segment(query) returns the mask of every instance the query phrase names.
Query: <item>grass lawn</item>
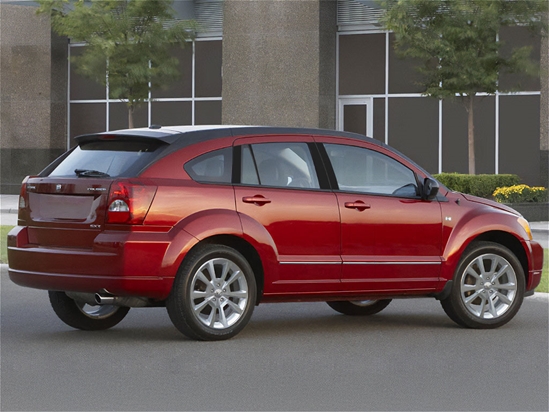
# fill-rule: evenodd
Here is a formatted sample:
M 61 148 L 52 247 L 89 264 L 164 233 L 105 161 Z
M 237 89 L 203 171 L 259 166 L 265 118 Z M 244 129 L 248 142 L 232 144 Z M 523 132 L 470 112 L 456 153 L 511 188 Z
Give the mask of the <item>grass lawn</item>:
M 7 235 L 9 231 L 14 227 L 12 226 L 6 226 L 2 225 L 0 228 L 0 263 L 7 263 Z
M 544 262 L 541 282 L 540 285 L 536 288 L 536 292 L 542 292 L 549 293 L 549 249 L 544 249 Z
M 549 249 L 544 249 L 544 261 L 543 272 L 541 282 L 536 291 L 541 292 L 549 293 Z M 7 242 L 6 238 L 8 233 L 13 226 L 0 226 L 0 246 L 1 244 L 0 253 L 0 263 L 7 263 Z

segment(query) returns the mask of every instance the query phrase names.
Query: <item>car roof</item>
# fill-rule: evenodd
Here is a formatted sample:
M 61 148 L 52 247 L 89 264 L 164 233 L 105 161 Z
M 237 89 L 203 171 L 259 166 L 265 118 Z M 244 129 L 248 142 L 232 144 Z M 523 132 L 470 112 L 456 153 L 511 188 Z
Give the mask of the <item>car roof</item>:
M 178 146 L 182 144 L 185 146 L 190 144 L 213 139 L 232 136 L 236 137 L 256 135 L 265 135 L 280 134 L 330 136 L 351 138 L 365 141 L 382 146 L 387 146 L 378 140 L 354 133 L 324 129 L 269 126 L 237 125 L 206 125 L 184 126 L 161 126 L 153 125 L 149 127 L 117 130 L 81 135 L 74 139 L 79 143 L 83 143 L 87 141 L 107 138 L 108 136 L 124 138 L 130 138 L 157 139 L 169 144 L 179 141 Z
M 163 155 L 167 155 L 184 147 L 210 140 L 228 137 L 240 137 L 260 135 L 306 135 L 348 138 L 366 142 L 386 149 L 400 156 L 413 164 L 428 176 L 429 172 L 398 150 L 378 140 L 356 133 L 324 129 L 291 127 L 269 126 L 237 125 L 205 125 L 183 126 L 166 126 L 153 125 L 149 127 L 117 130 L 77 136 L 75 139 L 78 144 L 108 138 L 108 136 L 117 137 L 124 139 L 141 139 L 145 140 L 156 139 L 170 146 L 164 150 Z

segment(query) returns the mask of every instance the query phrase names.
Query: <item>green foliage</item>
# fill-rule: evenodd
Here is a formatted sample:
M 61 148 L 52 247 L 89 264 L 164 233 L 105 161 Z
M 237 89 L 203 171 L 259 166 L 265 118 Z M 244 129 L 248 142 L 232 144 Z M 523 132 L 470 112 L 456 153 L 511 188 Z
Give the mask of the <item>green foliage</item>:
M 501 27 L 522 25 L 527 26 L 538 33 L 546 29 L 546 25 L 540 17 L 547 9 L 547 0 L 524 0 L 518 1 L 494 0 L 385 0 L 381 1 L 387 9 L 383 22 L 387 28 L 395 33 L 397 53 L 404 57 L 412 57 L 424 62 L 418 69 L 424 76 L 424 94 L 437 98 L 452 98 L 457 95 L 470 96 L 480 92 L 495 93 L 498 86 L 499 71 L 536 73 L 536 65 L 530 57 L 531 47 L 516 48 L 506 57 L 500 52 L 503 42 L 496 40 Z
M 73 42 L 86 42 L 82 54 L 71 58 L 80 74 L 106 86 L 106 69 L 108 73 L 108 82 L 110 97 L 126 101 L 131 115 L 134 108 L 148 99 L 149 87 L 165 87 L 176 79 L 179 74 L 178 61 L 170 52 L 174 46 L 184 47 L 191 34 L 194 27 L 192 22 L 176 21 L 174 11 L 171 6 L 172 0 L 42 0 L 37 0 L 40 5 L 38 13 L 50 14 L 52 29 L 58 34 L 69 37 Z
M 520 181 L 520 179 L 517 175 L 509 174 L 500 174 L 496 175 L 488 174 L 475 175 L 452 173 L 441 173 L 433 176 L 451 190 L 486 198 L 491 198 L 495 190 L 500 187 L 517 185 Z
M 548 202 L 548 189 L 541 187 L 531 187 L 523 184 L 519 185 L 507 186 L 498 188 L 494 191 L 493 196 L 496 201 L 502 203 L 515 203 L 538 202 Z
M 542 16 L 547 12 L 548 4 L 546 0 L 378 0 L 387 9 L 382 21 L 386 28 L 394 32 L 395 36 L 397 54 L 403 57 L 412 57 L 421 63 L 417 68 L 422 75 L 421 86 L 425 95 L 440 99 L 460 97 L 468 113 L 468 136 L 469 174 L 475 174 L 474 113 L 475 96 L 479 93 L 494 94 L 498 89 L 498 80 L 501 72 L 537 75 L 540 66 L 530 57 L 532 49 L 528 47 L 516 48 L 506 55 L 500 51 L 504 42 L 497 40 L 502 26 L 528 26 L 534 33 L 547 33 L 547 19 Z

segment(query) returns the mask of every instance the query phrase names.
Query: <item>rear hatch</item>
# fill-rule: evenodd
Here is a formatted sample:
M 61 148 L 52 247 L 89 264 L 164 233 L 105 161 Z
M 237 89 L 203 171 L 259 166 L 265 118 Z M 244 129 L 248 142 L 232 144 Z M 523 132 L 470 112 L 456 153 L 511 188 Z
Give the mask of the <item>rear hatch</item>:
M 104 134 L 82 138 L 77 147 L 51 164 L 38 176 L 28 178 L 22 185 L 19 213 L 19 225 L 28 226 L 28 242 L 38 246 L 73 248 L 92 248 L 95 237 L 104 227 L 106 221 L 109 193 L 112 183 L 123 178 L 133 178 L 157 157 L 167 143 L 155 138 L 145 138 L 141 136 L 125 136 Z

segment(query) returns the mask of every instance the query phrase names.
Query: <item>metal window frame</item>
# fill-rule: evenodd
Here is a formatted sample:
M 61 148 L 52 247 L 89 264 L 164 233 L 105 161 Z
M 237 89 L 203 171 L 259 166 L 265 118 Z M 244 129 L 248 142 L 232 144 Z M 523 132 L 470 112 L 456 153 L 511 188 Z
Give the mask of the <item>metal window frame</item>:
M 205 101 L 222 101 L 222 96 L 216 97 L 197 97 L 195 93 L 196 79 L 196 42 L 215 41 L 222 41 L 222 37 L 214 36 L 216 37 L 198 37 L 190 41 L 192 50 L 191 69 L 191 96 L 178 98 L 152 98 L 150 90 L 147 102 L 147 125 L 151 127 L 152 115 L 152 102 L 191 102 L 191 125 L 195 125 L 196 109 L 196 102 Z M 110 103 L 118 103 L 122 100 L 109 98 L 108 77 L 108 71 L 106 74 L 107 83 L 104 99 L 70 99 L 71 87 L 71 78 L 70 73 L 71 65 L 70 61 L 71 51 L 72 47 L 84 47 L 86 43 L 74 43 L 68 42 L 68 51 L 69 61 L 68 59 L 67 92 L 67 149 L 70 149 L 71 139 L 70 129 L 71 127 L 71 104 L 89 104 L 100 103 L 106 105 L 106 112 L 105 131 L 109 131 L 110 112 Z
M 389 41 L 390 31 L 375 28 L 370 30 L 366 29 L 353 30 L 347 27 L 344 31 L 338 31 L 336 43 L 336 106 L 338 109 L 336 115 L 336 124 L 337 130 L 343 130 L 342 110 L 340 106 L 346 101 L 365 99 L 383 98 L 385 101 L 385 143 L 389 145 L 389 99 L 394 98 L 430 98 L 419 93 L 389 93 Z M 386 33 L 385 58 L 385 93 L 381 94 L 372 94 L 340 95 L 339 90 L 340 56 L 340 36 L 357 35 L 380 34 Z M 500 106 L 499 101 L 501 96 L 540 96 L 542 91 L 530 91 L 504 92 L 496 91 L 496 94 L 480 93 L 475 96 L 479 97 L 494 96 L 495 100 L 495 117 L 494 115 L 495 129 L 494 135 L 495 145 L 494 154 L 495 160 L 494 173 L 499 175 L 499 152 L 500 130 L 499 126 L 500 120 Z M 438 110 L 438 173 L 442 173 L 443 169 L 443 124 L 444 120 L 443 111 L 443 101 L 439 99 Z

